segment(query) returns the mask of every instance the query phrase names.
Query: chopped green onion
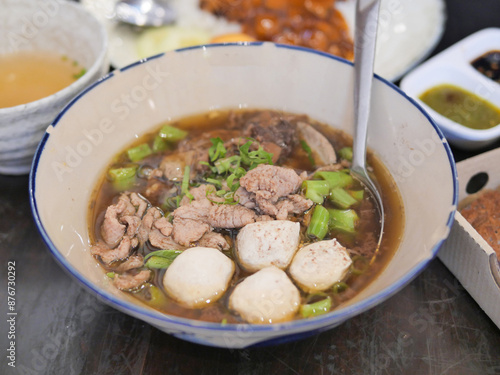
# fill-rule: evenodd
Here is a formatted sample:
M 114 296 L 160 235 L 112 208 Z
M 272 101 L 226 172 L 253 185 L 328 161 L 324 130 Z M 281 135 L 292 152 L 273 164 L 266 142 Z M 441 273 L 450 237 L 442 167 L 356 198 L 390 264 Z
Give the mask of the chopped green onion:
M 210 168 L 208 169 L 210 169 L 212 173 L 216 174 L 218 173 L 217 168 L 211 165 L 208 162 L 202 161 L 199 162 L 200 165 L 204 165 L 208 167 Z
M 227 191 L 222 189 L 223 190 L 218 190 L 215 194 L 217 195 L 215 196 L 221 197 L 226 195 L 227 193 Z
M 359 221 L 359 218 L 355 210 L 350 209 L 344 210 L 332 209 L 328 209 L 329 215 L 329 230 L 338 230 L 343 232 L 352 233 L 356 233 L 356 227 Z
M 312 154 L 312 151 L 309 145 L 304 140 L 300 140 L 300 143 L 302 148 L 306 153 L 309 161 L 312 166 L 315 167 L 315 162 L 314 158 Z
M 330 191 L 329 185 L 327 181 L 319 180 L 305 180 L 302 185 L 303 189 L 305 189 L 305 197 L 312 200 L 314 203 L 322 204 L 325 196 L 329 194 L 329 189 Z
M 239 147 L 240 155 L 242 164 L 248 166 L 250 170 L 254 168 L 260 164 L 272 164 L 272 154 L 267 152 L 261 147 L 255 151 L 249 151 L 250 147 L 255 142 L 251 140 L 247 142 L 243 145 Z
M 211 178 L 206 178 L 206 180 L 207 182 L 216 186 L 220 188 L 222 187 L 222 182 L 219 180 Z
M 109 272 L 105 274 L 109 277 L 109 278 L 114 279 L 115 276 L 115 272 Z
M 359 255 L 357 255 L 352 258 L 352 264 L 350 268 L 351 273 L 355 275 L 360 275 L 364 273 L 369 268 L 370 264 L 369 260 L 363 256 Z
M 187 194 L 189 189 L 190 175 L 190 168 L 189 166 L 185 166 L 184 170 L 183 179 L 181 185 L 181 193 L 183 194 Z
M 85 68 L 82 68 L 79 72 L 73 75 L 74 80 L 75 79 L 78 79 L 85 75 L 87 71 Z
M 330 311 L 332 304 L 331 298 L 327 296 L 327 298 L 317 302 L 310 304 L 300 305 L 300 313 L 302 317 L 306 318 L 315 317 L 326 313 Z
M 350 174 L 342 171 L 321 171 L 316 173 L 314 177 L 318 177 L 323 179 L 329 183 L 330 189 L 349 187 L 354 183 L 354 180 Z
M 353 153 L 353 149 L 350 147 L 343 147 L 339 152 L 340 157 L 346 160 L 351 161 L 352 161 Z
M 162 137 L 158 136 L 157 135 L 154 139 L 152 149 L 154 153 L 159 152 L 167 150 L 169 147 L 168 148 L 168 143 Z
M 170 142 L 176 142 L 181 140 L 185 138 L 188 134 L 186 131 L 179 129 L 169 125 L 164 125 L 159 132 L 159 136 Z
M 226 325 L 227 323 L 227 318 L 223 318 L 221 322 L 222 325 Z
M 310 222 L 309 226 L 307 229 L 307 235 L 318 238 L 318 239 L 322 240 L 328 232 L 329 214 L 327 209 L 320 205 L 316 205 L 313 212 Z
M 219 174 L 223 174 L 228 171 L 229 171 L 233 168 L 237 168 L 240 166 L 241 158 L 240 156 L 234 155 L 232 156 L 224 159 L 220 159 L 215 162 L 214 165 L 216 167 L 218 175 Z
M 345 190 L 342 188 L 336 188 L 331 190 L 331 193 L 329 197 L 330 201 L 332 202 L 339 207 L 345 209 L 349 208 L 359 202 Z
M 348 289 L 350 287 L 344 282 L 335 282 L 337 283 L 333 284 L 332 289 L 333 293 L 337 294 L 342 292 Z
M 144 143 L 140 145 L 132 148 L 127 151 L 128 156 L 131 161 L 135 162 L 139 161 L 152 154 L 152 151 L 150 147 L 147 143 Z
M 144 259 L 146 267 L 152 269 L 164 269 L 169 267 L 178 255 L 183 252 L 179 250 L 159 250 L 149 253 Z
M 209 149 L 209 153 L 210 161 L 214 162 L 217 159 L 225 157 L 225 156 L 227 152 L 226 148 L 224 147 L 224 143 L 222 139 L 219 137 L 215 138 L 211 138 L 212 145 Z
M 172 211 L 179 207 L 181 199 L 182 199 L 180 195 L 176 195 L 176 196 L 166 198 L 161 208 L 165 211 Z

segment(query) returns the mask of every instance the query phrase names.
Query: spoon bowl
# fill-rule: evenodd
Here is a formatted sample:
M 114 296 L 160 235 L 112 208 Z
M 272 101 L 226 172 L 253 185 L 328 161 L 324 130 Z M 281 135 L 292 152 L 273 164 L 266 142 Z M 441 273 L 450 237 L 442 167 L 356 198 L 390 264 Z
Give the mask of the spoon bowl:
M 351 174 L 361 182 L 372 193 L 379 212 L 380 222 L 380 232 L 378 240 L 378 247 L 380 246 L 384 229 L 384 207 L 380 192 L 375 184 L 369 176 L 366 166 L 366 147 L 369 116 L 370 111 L 373 70 L 375 55 L 376 38 L 380 0 L 358 0 L 356 6 L 355 54 L 354 71 L 355 76 L 354 85 L 354 124 L 353 157 Z
M 141 27 L 153 26 L 156 27 L 172 23 L 176 21 L 177 15 L 173 8 L 166 2 L 161 0 L 160 0 L 119 0 L 115 6 L 116 19 L 122 22 Z

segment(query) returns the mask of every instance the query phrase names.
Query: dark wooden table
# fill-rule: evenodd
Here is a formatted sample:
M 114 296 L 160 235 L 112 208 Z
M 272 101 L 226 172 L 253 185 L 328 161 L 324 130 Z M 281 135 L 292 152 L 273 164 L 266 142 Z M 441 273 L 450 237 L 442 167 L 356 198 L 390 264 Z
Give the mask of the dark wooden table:
M 240 350 L 218 349 L 196 345 L 176 339 L 140 321 L 110 308 L 82 289 L 53 260 L 41 239 L 33 222 L 28 200 L 28 178 L 0 176 L 0 248 L 2 319 L 0 335 L 0 374 L 310 374 L 500 374 L 500 331 L 439 260 L 435 260 L 410 284 L 391 299 L 329 331 L 302 341 L 265 348 Z M 478 30 L 490 26 L 500 26 L 500 0 L 448 0 L 448 21 L 445 34 L 435 53 Z M 7 269 L 9 261 L 15 261 L 16 303 L 16 368 L 9 368 L 7 329 Z M 472 155 L 454 149 L 457 160 Z

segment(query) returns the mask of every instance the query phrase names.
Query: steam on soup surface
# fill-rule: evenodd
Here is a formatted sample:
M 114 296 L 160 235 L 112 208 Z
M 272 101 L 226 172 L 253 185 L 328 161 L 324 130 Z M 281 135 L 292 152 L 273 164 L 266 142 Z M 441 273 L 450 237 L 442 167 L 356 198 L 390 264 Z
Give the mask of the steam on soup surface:
M 387 223 L 382 243 L 378 251 L 379 216 L 369 193 L 350 176 L 351 140 L 346 134 L 311 120 L 306 116 L 262 110 L 239 110 L 204 114 L 163 125 L 156 131 L 143 137 L 115 157 L 96 189 L 89 213 L 93 245 L 90 251 L 100 262 L 116 287 L 165 313 L 200 320 L 227 323 L 271 323 L 314 316 L 328 312 L 354 296 L 379 274 L 398 246 L 403 227 L 403 209 L 395 184 L 383 166 L 372 156 L 369 161 L 383 193 Z

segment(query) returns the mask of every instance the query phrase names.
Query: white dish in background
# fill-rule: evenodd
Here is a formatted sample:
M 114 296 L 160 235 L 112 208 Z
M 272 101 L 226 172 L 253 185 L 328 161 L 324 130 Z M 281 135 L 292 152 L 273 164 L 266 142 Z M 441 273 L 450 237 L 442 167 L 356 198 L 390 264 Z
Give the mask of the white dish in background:
M 443 32 L 446 16 L 444 0 L 382 0 L 380 14 L 380 24 L 378 34 L 375 68 L 375 72 L 388 80 L 395 81 L 428 56 L 440 40 Z M 110 35 L 110 62 L 116 68 L 121 68 L 145 57 L 138 52 L 137 42 L 141 34 L 127 25 L 117 23 L 112 20 L 115 0 L 81 0 L 81 3 L 103 21 Z M 209 30 L 215 35 L 227 32 L 236 32 L 240 30 L 239 25 L 217 18 L 197 9 L 198 0 L 171 0 L 172 6 L 177 7 L 180 14 L 179 25 L 186 28 L 194 27 L 200 29 Z M 352 36 L 354 28 L 354 19 L 355 1 L 336 2 L 337 9 L 344 15 Z M 183 47 L 178 45 L 172 49 Z
M 441 260 L 457 278 L 463 286 L 476 301 L 495 324 L 500 328 L 500 265 L 494 250 L 461 214 L 457 211 L 455 219 L 450 235 L 437 255 Z M 488 181 L 482 189 L 496 189 L 500 184 L 500 149 L 496 149 L 457 163 L 457 167 L 459 182 L 459 200 L 461 201 L 469 195 L 466 190 L 469 181 L 480 172 L 488 174 Z
M 31 102 L 10 107 L 0 108 L 0 174 L 21 175 L 29 172 L 35 150 L 47 127 L 66 104 L 81 91 L 104 75 L 109 67 L 107 56 L 107 36 L 105 28 L 99 23 L 97 19 L 79 4 L 72 2 L 57 2 L 22 0 L 2 0 L 0 16 L 0 55 L 14 53 L 20 51 L 45 51 L 52 52 L 78 62 L 87 71 L 84 75 L 66 87 L 49 96 Z
M 472 66 L 471 62 L 485 53 L 494 50 L 500 50 L 500 28 L 488 28 L 475 33 L 455 44 L 427 61 L 408 74 L 401 82 L 401 87 L 404 92 L 416 100 L 434 119 L 440 127 L 448 141 L 454 145 L 463 149 L 474 150 L 490 145 L 500 138 L 500 125 L 489 129 L 481 130 L 468 128 L 453 121 L 446 117 L 439 114 L 420 100 L 419 96 L 429 89 L 441 84 L 453 84 L 475 94 L 500 108 L 500 85 L 479 72 Z

